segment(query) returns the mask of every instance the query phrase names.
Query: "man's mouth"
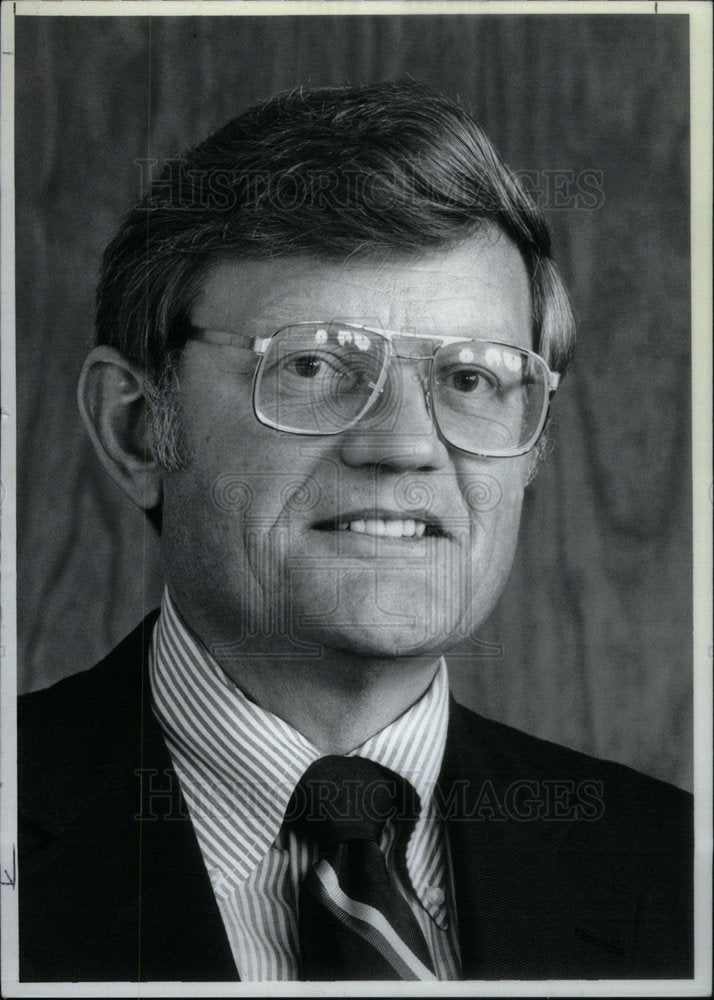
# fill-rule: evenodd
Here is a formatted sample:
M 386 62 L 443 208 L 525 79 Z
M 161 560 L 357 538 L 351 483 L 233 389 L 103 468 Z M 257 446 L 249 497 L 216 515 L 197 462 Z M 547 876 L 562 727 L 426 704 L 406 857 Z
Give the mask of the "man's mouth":
M 349 514 L 342 517 L 323 521 L 313 525 L 313 530 L 326 531 L 339 531 L 391 538 L 403 538 L 448 537 L 447 533 L 437 521 L 432 518 L 417 517 L 407 518 L 388 515 L 376 516 L 366 516 L 360 512 L 356 514 Z

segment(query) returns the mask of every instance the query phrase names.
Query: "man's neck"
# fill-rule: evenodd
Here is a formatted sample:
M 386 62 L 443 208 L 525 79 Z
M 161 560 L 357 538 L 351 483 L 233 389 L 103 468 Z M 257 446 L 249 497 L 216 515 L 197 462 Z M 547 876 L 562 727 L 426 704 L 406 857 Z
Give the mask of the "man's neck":
M 318 748 L 327 753 L 347 754 L 397 718 L 422 696 L 432 681 L 439 664 L 433 657 L 390 659 L 360 658 L 360 663 L 340 652 L 324 649 L 319 662 L 294 659 L 281 661 L 252 660 L 248 657 L 219 664 L 247 697 L 290 724 Z

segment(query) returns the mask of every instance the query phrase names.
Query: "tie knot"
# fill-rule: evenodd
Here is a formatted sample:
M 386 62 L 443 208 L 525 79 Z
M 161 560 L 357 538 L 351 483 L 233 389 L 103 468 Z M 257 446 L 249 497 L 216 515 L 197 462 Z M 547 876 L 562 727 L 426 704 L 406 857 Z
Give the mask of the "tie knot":
M 379 842 L 384 826 L 389 819 L 413 821 L 418 814 L 419 797 L 410 784 L 391 770 L 360 757 L 326 756 L 315 761 L 302 776 L 291 797 L 285 819 L 320 844 L 362 839 Z

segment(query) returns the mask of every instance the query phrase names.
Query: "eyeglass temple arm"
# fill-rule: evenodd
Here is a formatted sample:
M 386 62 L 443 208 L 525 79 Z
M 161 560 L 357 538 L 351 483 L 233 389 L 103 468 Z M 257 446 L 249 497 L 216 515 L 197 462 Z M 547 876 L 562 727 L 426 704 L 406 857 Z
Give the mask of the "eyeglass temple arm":
M 247 349 L 259 354 L 265 353 L 272 337 L 259 338 L 226 331 L 190 326 L 188 327 L 189 335 L 187 339 L 208 343 L 220 346 L 229 346 Z

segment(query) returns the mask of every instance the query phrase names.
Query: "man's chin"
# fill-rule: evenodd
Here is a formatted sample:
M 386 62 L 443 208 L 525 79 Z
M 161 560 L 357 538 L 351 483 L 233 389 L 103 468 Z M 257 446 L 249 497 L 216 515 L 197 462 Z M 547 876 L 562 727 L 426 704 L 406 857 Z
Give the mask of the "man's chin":
M 392 570 L 378 574 L 371 570 L 341 572 L 338 578 L 330 573 L 312 574 L 310 580 L 302 579 L 300 588 L 293 588 L 290 619 L 293 625 L 293 636 L 301 642 L 364 656 L 385 657 L 417 656 L 430 654 L 439 655 L 463 641 L 474 628 L 472 603 L 467 600 L 470 589 L 467 582 L 459 588 L 445 586 L 405 569 L 400 574 Z
M 401 625 L 374 622 L 362 625 L 314 627 L 301 631 L 301 640 L 312 645 L 317 644 L 326 650 L 325 655 L 329 655 L 329 650 L 377 659 L 432 656 L 438 657 L 463 641 L 467 633 L 459 628 L 436 628 L 430 633 L 423 621 L 409 625 Z

